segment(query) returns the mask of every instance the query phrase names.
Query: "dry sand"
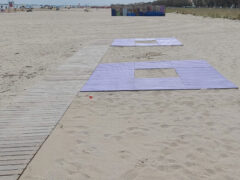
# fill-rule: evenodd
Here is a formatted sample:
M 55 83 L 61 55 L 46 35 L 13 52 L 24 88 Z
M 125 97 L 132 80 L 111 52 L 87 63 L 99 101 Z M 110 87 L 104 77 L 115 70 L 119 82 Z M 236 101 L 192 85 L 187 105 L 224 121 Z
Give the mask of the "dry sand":
M 11 102 L 11 100 L 38 81 L 44 74 L 65 61 L 81 48 L 95 41 L 101 39 L 101 34 L 97 33 L 96 28 L 104 29 L 105 19 L 95 22 L 94 19 L 97 14 L 91 14 L 90 16 L 82 11 L 38 11 L 31 13 L 22 12 L 16 13 L 0 13 L 0 92 L 0 106 L 3 106 Z
M 125 92 L 79 93 L 53 133 L 37 154 L 20 179 L 25 180 L 41 180 L 122 179 L 127 180 L 138 179 L 196 180 L 200 179 L 233 180 L 240 178 L 240 137 L 240 90 L 209 90 L 189 91 L 153 91 Z M 240 22 L 222 19 L 216 19 L 197 17 L 186 15 L 169 14 L 165 17 L 110 17 L 108 10 L 93 11 L 89 13 L 77 11 L 55 12 L 35 12 L 27 14 L 18 14 L 0 15 L 0 20 L 4 19 L 4 23 L 5 33 L 15 36 L 1 42 L 0 52 L 6 57 L 1 60 L 1 70 L 11 73 L 19 73 L 21 65 L 26 69 L 27 64 L 35 67 L 34 72 L 41 74 L 38 68 L 43 66 L 46 70 L 64 62 L 75 51 L 80 48 L 80 44 L 91 47 L 92 44 L 109 44 L 113 38 L 150 37 L 175 37 L 183 43 L 184 47 L 152 47 L 124 48 L 110 47 L 100 63 L 113 62 L 191 59 L 205 59 L 228 79 L 240 87 L 240 40 Z M 38 74 L 35 80 L 17 80 L 14 87 L 25 87 L 37 82 Z M 23 55 L 19 57 L 13 53 L 17 50 Z M 8 28 L 11 32 L 5 32 Z M 93 95 L 93 99 L 88 98 Z M 10 83 L 9 87 L 13 87 Z

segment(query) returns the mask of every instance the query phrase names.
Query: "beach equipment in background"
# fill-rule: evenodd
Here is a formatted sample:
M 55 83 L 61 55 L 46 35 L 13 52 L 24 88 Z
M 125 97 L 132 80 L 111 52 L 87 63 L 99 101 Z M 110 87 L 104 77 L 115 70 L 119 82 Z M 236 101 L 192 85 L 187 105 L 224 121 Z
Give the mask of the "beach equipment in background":
M 3 5 L 0 5 L 0 12 L 4 12 L 5 9 Z
M 182 43 L 175 38 L 133 38 L 129 39 L 115 39 L 112 44 L 112 46 L 179 46 L 183 45 Z
M 12 12 L 16 12 L 16 7 L 17 7 L 14 3 L 14 1 L 10 0 L 12 1 L 8 1 L 8 3 L 3 3 L 5 4 L 0 3 L 0 14 L 2 12 L 6 12 L 11 13 Z
M 8 4 L 8 12 L 13 12 L 14 10 L 14 1 L 9 1 Z
M 193 90 L 204 89 L 226 89 L 239 88 L 231 82 L 226 79 L 204 60 L 180 60 L 178 61 L 169 61 L 147 62 L 135 62 L 113 63 L 99 64 L 93 73 L 90 78 L 81 90 L 81 92 L 88 92 L 111 91 L 125 91 L 148 90 L 185 90 L 189 89 Z M 135 70 L 150 70 L 152 69 L 173 69 L 176 71 L 177 77 L 149 78 L 135 78 Z
M 8 4 L 9 4 L 9 8 L 13 8 L 14 6 L 14 2 L 13 1 L 9 1 Z
M 110 10 L 112 11 L 112 16 L 116 16 L 116 10 L 114 9 Z
M 141 3 L 137 3 L 139 4 L 125 5 L 113 5 L 111 6 L 112 12 L 112 16 L 165 16 L 165 6 L 161 5 L 162 6 L 156 5 L 152 5 Z
M 84 12 L 89 12 L 89 9 L 88 8 L 84 8 Z
M 123 16 L 127 16 L 128 11 L 127 8 L 123 8 L 123 12 L 122 10 L 123 14 Z

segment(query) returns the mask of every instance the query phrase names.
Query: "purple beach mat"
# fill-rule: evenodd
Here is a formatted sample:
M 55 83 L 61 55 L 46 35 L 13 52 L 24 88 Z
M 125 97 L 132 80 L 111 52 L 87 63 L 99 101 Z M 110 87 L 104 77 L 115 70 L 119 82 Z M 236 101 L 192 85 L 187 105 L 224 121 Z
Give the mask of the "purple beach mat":
M 113 63 L 99 64 L 89 79 L 81 90 L 81 92 L 113 91 L 124 91 L 147 90 L 168 90 L 207 89 L 228 89 L 239 88 L 229 81 L 218 72 L 210 65 L 206 61 L 202 60 L 183 60 L 181 61 L 169 61 L 147 62 L 135 62 Z M 160 68 L 174 68 L 178 76 L 179 77 L 153 78 L 135 78 L 134 75 L 135 70 L 142 69 L 156 69 Z
M 182 46 L 183 44 L 175 38 L 133 38 L 129 39 L 115 39 L 112 44 L 112 46 L 124 46 L 128 47 L 143 46 Z M 148 41 L 150 42 L 152 43 L 148 43 Z M 151 42 L 154 41 L 156 42 Z M 144 42 L 146 43 L 143 43 Z

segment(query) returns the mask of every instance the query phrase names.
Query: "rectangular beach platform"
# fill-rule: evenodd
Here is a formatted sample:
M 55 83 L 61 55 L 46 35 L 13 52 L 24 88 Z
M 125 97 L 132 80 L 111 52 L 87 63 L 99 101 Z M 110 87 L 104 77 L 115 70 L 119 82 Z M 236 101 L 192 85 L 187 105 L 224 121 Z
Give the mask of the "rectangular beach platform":
M 137 46 L 182 46 L 183 44 L 175 38 L 132 38 L 130 39 L 115 39 L 112 44 L 112 46 L 132 47 Z
M 238 88 L 234 84 L 226 79 L 204 60 L 185 60 L 181 61 L 170 61 L 148 62 L 137 62 L 115 63 L 100 64 L 93 73 L 88 81 L 81 90 L 82 92 L 101 91 L 125 91 L 148 90 L 183 90 L 214 89 L 221 89 Z M 174 69 L 179 77 L 150 78 L 135 78 L 135 71 L 140 69 Z

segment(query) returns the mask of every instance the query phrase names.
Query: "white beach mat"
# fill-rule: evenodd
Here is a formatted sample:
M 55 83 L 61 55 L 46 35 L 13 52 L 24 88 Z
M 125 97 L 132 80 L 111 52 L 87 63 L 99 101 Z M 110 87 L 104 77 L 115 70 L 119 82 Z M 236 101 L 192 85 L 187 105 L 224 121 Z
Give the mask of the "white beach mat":
M 128 47 L 135 46 L 182 46 L 183 44 L 175 38 L 134 38 L 130 39 L 115 39 L 112 44 L 112 46 L 124 46 Z

